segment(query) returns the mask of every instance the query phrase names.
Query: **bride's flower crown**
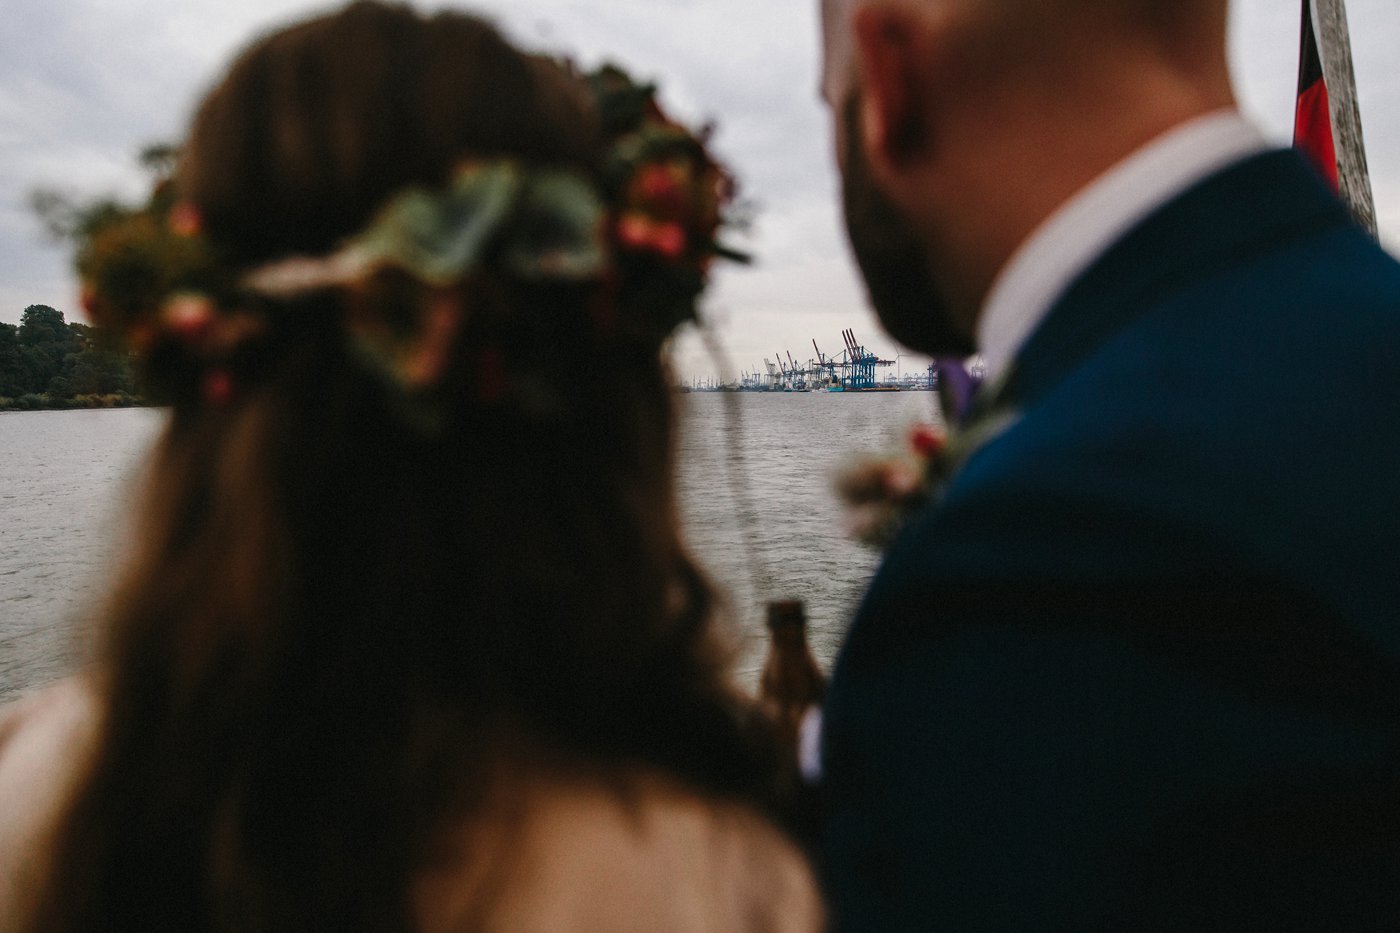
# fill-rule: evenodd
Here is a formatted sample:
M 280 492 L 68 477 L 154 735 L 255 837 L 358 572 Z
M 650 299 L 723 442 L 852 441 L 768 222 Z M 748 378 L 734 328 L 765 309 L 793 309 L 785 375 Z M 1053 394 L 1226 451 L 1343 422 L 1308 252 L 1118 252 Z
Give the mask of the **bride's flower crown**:
M 667 117 L 657 104 L 654 86 L 636 84 L 621 70 L 609 65 L 587 76 L 608 146 L 600 177 L 528 165 L 514 159 L 464 160 L 443 189 L 407 188 L 389 198 L 368 225 L 327 256 L 289 256 L 251 269 L 229 268 L 204 236 L 198 208 L 177 198 L 168 179 L 158 182 L 148 203 L 136 209 L 106 208 L 79 234 L 78 269 L 84 284 L 84 306 L 94 323 L 121 335 L 143 360 L 162 353 L 180 358 L 180 379 L 195 378 L 200 399 L 211 404 L 225 403 L 239 392 L 238 357 L 250 354 L 267 331 L 266 301 L 282 302 L 333 288 L 355 292 L 385 273 L 407 277 L 431 297 L 485 272 L 524 281 L 596 283 L 605 297 L 593 313 L 599 327 L 632 325 L 660 339 L 694 316 L 713 258 L 745 259 L 717 242 L 735 194 L 732 178 L 708 151 L 709 127 L 694 133 Z M 443 372 L 449 342 L 427 296 L 411 326 L 351 316 L 346 326 L 363 356 L 408 391 L 428 389 Z M 628 277 L 644 277 L 645 288 L 627 289 Z M 157 380 L 156 395 L 181 394 Z

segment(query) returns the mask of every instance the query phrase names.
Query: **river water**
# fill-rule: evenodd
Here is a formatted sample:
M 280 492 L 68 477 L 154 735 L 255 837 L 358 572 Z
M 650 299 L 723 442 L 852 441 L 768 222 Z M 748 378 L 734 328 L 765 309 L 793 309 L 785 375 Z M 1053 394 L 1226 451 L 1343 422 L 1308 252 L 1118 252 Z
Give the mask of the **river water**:
M 752 679 L 766 646 L 762 605 L 775 598 L 800 598 L 806 603 L 813 646 L 823 663 L 830 663 L 877 556 L 846 539 L 841 511 L 832 491 L 833 474 L 861 454 L 896 448 L 910 423 L 937 419 L 934 395 L 918 392 L 899 393 L 694 393 L 682 396 L 679 484 L 687 537 L 695 555 L 727 596 L 743 639 L 741 674 Z M 81 663 L 89 632 L 126 545 L 126 522 L 134 503 L 139 470 L 166 417 L 157 409 L 0 414 L 0 702 L 65 675 Z

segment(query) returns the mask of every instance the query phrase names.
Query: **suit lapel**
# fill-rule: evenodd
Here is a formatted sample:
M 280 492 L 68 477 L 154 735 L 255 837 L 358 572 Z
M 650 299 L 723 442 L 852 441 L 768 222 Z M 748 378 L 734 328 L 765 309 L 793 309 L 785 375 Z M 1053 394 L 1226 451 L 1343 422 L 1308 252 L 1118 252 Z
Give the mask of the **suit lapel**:
M 1025 409 L 1044 397 L 1122 328 L 1177 291 L 1268 252 L 1287 240 L 1323 229 L 1352 223 L 1345 210 L 1292 150 L 1278 150 L 1252 157 L 1204 180 L 1154 213 L 1106 252 L 1068 288 L 1018 354 L 1002 386 L 979 406 L 985 416 L 1010 409 Z

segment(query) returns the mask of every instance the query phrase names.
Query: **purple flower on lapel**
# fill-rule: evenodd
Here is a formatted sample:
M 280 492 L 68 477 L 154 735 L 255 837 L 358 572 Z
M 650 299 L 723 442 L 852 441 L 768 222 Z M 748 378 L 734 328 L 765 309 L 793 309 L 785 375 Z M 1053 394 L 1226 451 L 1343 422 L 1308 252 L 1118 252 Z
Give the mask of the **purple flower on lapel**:
M 945 422 L 952 426 L 962 423 L 966 418 L 974 397 L 982 382 L 982 372 L 971 372 L 959 357 L 940 357 L 934 360 L 938 382 L 938 395 Z

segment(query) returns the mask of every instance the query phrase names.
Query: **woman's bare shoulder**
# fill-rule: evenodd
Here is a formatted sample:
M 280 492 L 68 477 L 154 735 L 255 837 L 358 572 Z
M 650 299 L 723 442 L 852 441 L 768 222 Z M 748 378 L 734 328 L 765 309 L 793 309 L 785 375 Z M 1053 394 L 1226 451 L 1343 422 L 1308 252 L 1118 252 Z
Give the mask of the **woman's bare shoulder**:
M 50 754 L 71 755 L 74 739 L 88 734 L 95 718 L 96 701 L 92 686 L 86 678 L 72 677 L 38 690 L 0 708 L 0 787 L 4 787 L 4 780 L 14 772 L 25 771 Z
M 48 837 L 69 795 L 91 745 L 97 705 L 92 688 L 85 680 L 74 678 L 49 686 L 0 709 L 0 928 L 13 929 L 21 909 L 19 899 L 31 891 L 42 874 L 48 849 Z
M 470 858 L 457 868 L 476 880 L 464 888 L 453 888 L 450 870 L 440 877 L 442 893 L 459 904 L 448 913 L 490 930 L 635 931 L 664 929 L 693 933 L 713 931 L 811 933 L 823 929 L 823 911 L 810 868 L 799 850 L 755 808 L 700 792 L 652 771 L 634 770 L 627 773 L 532 780 L 516 802 L 472 823 Z M 490 864 L 492 881 L 483 882 L 483 866 Z

